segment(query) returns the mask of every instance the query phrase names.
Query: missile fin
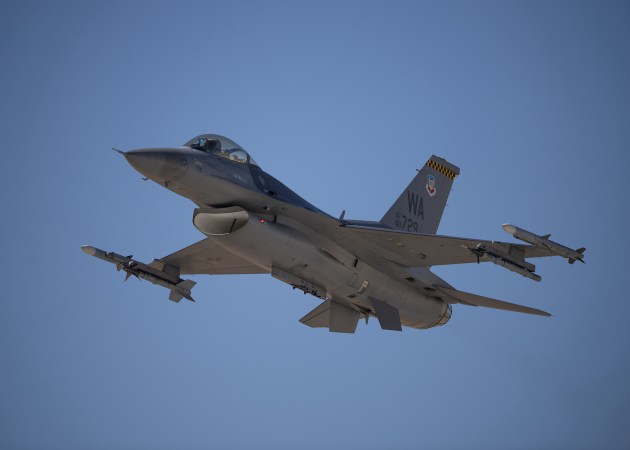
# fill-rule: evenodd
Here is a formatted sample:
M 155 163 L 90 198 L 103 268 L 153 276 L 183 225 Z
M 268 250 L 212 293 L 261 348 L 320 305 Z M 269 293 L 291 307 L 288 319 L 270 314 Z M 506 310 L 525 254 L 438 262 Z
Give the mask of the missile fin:
M 190 301 L 195 302 L 195 301 L 192 297 L 190 291 L 196 284 L 196 282 L 192 280 L 187 279 L 182 281 L 176 285 L 178 287 L 185 291 L 183 292 L 179 291 L 180 297 L 184 297 Z M 173 292 L 172 290 L 171 293 Z
M 551 234 L 548 234 L 541 236 L 545 239 L 549 239 L 551 236 Z
M 196 284 L 196 282 L 192 280 L 187 279 L 182 281 L 177 284 L 178 287 L 188 290 L 191 290 Z
M 174 289 L 173 289 L 170 291 L 169 300 L 176 302 L 179 302 L 184 296 L 178 291 Z
M 583 257 L 581 258 L 570 258 L 569 260 L 569 264 L 573 264 L 576 260 L 578 260 L 582 263 L 585 264 L 585 262 L 583 259 Z M 583 253 L 587 250 L 583 247 L 578 249 L 575 251 L 583 256 Z

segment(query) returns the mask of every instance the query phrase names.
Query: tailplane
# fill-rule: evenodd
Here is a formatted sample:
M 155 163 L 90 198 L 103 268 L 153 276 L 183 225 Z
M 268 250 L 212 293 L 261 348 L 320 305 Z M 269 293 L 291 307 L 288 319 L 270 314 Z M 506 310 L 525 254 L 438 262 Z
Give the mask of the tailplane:
M 433 155 L 415 177 L 409 185 L 383 217 L 380 222 L 392 228 L 409 232 L 427 234 L 436 234 L 454 179 L 461 172 L 458 167 L 437 156 Z

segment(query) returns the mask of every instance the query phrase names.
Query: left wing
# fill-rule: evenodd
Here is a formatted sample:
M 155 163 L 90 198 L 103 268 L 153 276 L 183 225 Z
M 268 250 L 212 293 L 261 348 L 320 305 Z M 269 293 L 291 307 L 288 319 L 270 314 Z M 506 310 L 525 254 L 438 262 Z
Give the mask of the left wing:
M 214 242 L 211 238 L 207 238 L 172 254 L 159 259 L 159 261 L 178 268 L 181 274 L 256 274 L 270 273 L 269 271 L 245 260 L 238 256 L 233 254 Z
M 368 247 L 378 250 L 388 260 L 406 267 L 460 264 L 478 262 L 478 257 L 470 249 L 476 249 L 479 244 L 487 244 L 507 254 L 522 251 L 522 258 L 528 258 L 554 256 L 553 252 L 537 246 L 506 243 L 486 240 L 433 235 L 420 234 L 363 226 L 347 225 L 339 228 L 339 232 L 350 237 L 363 240 Z

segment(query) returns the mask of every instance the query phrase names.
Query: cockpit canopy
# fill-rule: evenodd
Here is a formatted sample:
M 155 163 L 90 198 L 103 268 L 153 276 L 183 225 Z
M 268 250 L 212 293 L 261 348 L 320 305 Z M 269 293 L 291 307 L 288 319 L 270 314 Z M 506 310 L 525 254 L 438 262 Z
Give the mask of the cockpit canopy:
M 194 138 L 187 142 L 184 146 L 207 152 L 236 162 L 250 164 L 258 166 L 258 165 L 243 148 L 233 141 L 223 136 L 212 134 L 204 134 Z

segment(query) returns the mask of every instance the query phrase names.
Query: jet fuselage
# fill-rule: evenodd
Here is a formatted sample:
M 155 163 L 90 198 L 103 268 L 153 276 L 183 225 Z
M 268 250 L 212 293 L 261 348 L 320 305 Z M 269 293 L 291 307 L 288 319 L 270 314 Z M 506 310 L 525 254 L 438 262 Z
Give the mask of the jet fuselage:
M 295 287 L 306 285 L 317 287 L 311 294 L 354 308 L 366 317 L 373 314 L 372 297 L 399 309 L 401 325 L 417 328 L 428 328 L 446 323 L 452 314 L 450 305 L 427 292 L 426 288 L 439 279 L 426 268 L 418 267 L 414 278 L 404 282 L 362 260 L 350 251 L 343 240 L 331 238 L 329 234 L 320 232 L 316 223 L 310 223 L 301 216 L 296 218 L 296 212 L 329 216 L 308 202 L 256 165 L 239 162 L 189 147 L 180 148 L 144 149 L 129 151 L 124 155 L 134 168 L 153 181 L 205 208 L 223 208 L 237 206 L 245 210 L 251 216 L 246 225 L 231 232 L 208 236 L 219 245 Z

